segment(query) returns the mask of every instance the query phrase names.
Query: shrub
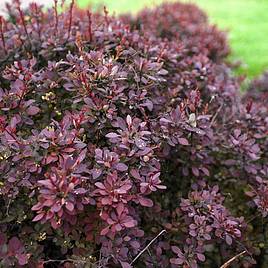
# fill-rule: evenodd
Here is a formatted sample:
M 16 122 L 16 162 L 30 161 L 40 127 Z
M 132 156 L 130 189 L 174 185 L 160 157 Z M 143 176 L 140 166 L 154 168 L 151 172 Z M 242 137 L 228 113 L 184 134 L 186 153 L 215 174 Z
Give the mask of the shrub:
M 58 13 L 57 0 L 53 9 L 45 12 L 36 4 L 32 4 L 28 10 L 22 11 L 17 0 L 14 8 L 10 8 L 9 20 L 1 19 L 1 34 L 0 125 L 1 141 L 0 145 L 1 161 L 0 199 L 2 205 L 0 229 L 0 259 L 3 266 L 50 267 L 196 267 L 216 267 L 243 250 L 240 264 L 248 268 L 254 263 L 252 255 L 259 254 L 257 258 L 258 264 L 265 263 L 266 252 L 263 248 L 263 226 L 257 217 L 267 215 L 267 108 L 256 101 L 248 102 L 239 94 L 239 84 L 224 63 L 216 62 L 202 49 L 193 54 L 189 53 L 190 46 L 187 38 L 180 41 L 166 39 L 151 31 L 135 30 L 123 22 L 109 15 L 105 8 L 103 15 L 79 10 L 72 3 L 66 11 Z M 207 20 L 205 15 L 196 8 L 197 23 Z M 166 7 L 172 15 L 172 5 Z
M 190 55 L 198 54 L 201 53 L 207 56 L 212 60 L 218 62 L 225 58 L 230 53 L 230 49 L 226 39 L 226 36 L 224 32 L 219 31 L 215 25 L 210 25 L 206 14 L 196 6 L 193 4 L 188 4 L 176 2 L 177 3 L 165 3 L 156 8 L 143 10 L 135 17 L 127 15 L 122 16 L 123 20 L 131 23 L 134 28 L 142 28 L 142 31 L 149 31 L 156 36 L 177 42 L 181 42 Z
M 267 103 L 268 95 L 268 72 L 266 71 L 258 78 L 253 80 L 249 85 L 246 93 L 245 94 L 244 99 L 248 101 L 251 99 L 254 101 L 264 101 L 264 103 Z

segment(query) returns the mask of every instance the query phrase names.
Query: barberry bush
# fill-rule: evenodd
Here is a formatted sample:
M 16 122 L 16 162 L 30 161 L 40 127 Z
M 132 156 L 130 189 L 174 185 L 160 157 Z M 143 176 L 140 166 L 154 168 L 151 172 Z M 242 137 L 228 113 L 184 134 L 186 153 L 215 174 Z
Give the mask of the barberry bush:
M 21 9 L 17 0 L 9 9 L 9 17 L 0 19 L 0 109 L 0 168 L 1 172 L 0 187 L 0 262 L 3 267 L 177 267 L 219 267 L 230 260 L 235 267 L 264 267 L 267 262 L 266 246 L 268 205 L 268 157 L 267 148 L 268 112 L 262 94 L 250 94 L 259 88 L 253 83 L 249 93 L 241 95 L 239 81 L 224 62 L 228 49 L 224 34 L 208 24 L 206 15 L 194 5 L 166 4 L 152 11 L 143 11 L 144 21 L 140 15 L 138 28 L 125 15 L 120 19 L 110 16 L 105 7 L 103 13 L 94 13 L 77 9 L 73 0 L 68 8 L 55 0 L 53 9 L 45 11 L 34 2 L 26 11 Z M 164 22 L 167 16 L 173 32 L 167 36 L 155 24 L 157 20 Z M 184 29 L 185 35 L 176 30 Z
M 125 22 L 129 23 L 135 29 L 142 29 L 142 31 L 149 31 L 158 37 L 177 42 L 181 42 L 190 55 L 201 54 L 205 55 L 213 61 L 219 62 L 226 58 L 230 52 L 230 48 L 226 37 L 226 33 L 221 31 L 214 25 L 209 24 L 207 15 L 195 5 L 190 3 L 184 3 L 177 2 L 173 3 L 165 3 L 153 9 L 146 9 L 141 11 L 138 15 L 134 17 L 130 15 L 123 15 L 122 18 Z

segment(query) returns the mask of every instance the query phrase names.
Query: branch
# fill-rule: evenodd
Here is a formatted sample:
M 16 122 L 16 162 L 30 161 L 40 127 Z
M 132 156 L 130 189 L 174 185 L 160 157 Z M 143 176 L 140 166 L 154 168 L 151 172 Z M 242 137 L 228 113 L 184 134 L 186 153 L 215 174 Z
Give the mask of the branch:
M 131 265 L 147 250 L 151 245 L 152 244 L 154 243 L 156 239 L 164 233 L 167 232 L 166 230 L 162 230 L 154 239 L 150 241 L 150 242 L 137 256 L 132 260 Z
M 237 254 L 237 255 L 230 259 L 219 268 L 228 268 L 230 264 L 238 258 L 246 253 L 246 251 L 242 251 L 241 253 Z
M 87 261 L 81 260 L 72 259 L 68 258 L 69 259 L 56 260 L 58 259 L 50 259 L 42 262 L 45 264 L 48 263 L 58 262 L 62 264 L 62 263 L 66 262 L 81 263 L 85 263 L 83 264 L 87 263 Z

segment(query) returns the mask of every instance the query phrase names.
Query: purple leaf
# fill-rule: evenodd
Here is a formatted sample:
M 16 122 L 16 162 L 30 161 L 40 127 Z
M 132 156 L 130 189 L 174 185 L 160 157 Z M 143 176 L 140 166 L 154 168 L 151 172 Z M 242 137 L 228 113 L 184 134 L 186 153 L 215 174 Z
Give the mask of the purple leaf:
M 116 169 L 119 171 L 123 171 L 121 172 L 126 171 L 128 170 L 128 166 L 123 163 L 119 163 L 116 165 Z
M 40 220 L 44 217 L 44 213 L 41 213 L 37 215 L 33 218 L 33 220 L 31 221 L 35 222 Z
M 123 268 L 132 268 L 132 267 L 129 263 L 121 261 L 120 262 L 120 263 L 122 267 Z
M 116 133 L 113 132 L 109 133 L 106 135 L 106 137 L 112 139 L 117 138 L 120 136 Z
M 40 112 L 40 109 L 39 108 L 35 106 L 32 106 L 28 108 L 27 109 L 26 111 L 28 115 L 33 115 L 31 116 L 35 115 Z
M 204 262 L 205 260 L 205 255 L 200 253 L 197 253 L 197 257 L 199 261 Z
M 178 138 L 178 142 L 182 145 L 189 145 L 189 143 L 187 139 L 185 138 Z

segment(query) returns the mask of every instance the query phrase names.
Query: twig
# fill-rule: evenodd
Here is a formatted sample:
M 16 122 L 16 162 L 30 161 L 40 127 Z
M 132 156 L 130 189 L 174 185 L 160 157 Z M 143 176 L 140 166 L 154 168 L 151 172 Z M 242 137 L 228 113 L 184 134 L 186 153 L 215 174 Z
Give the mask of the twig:
M 58 32 L 58 0 L 54 0 L 54 11 L 55 25 L 55 34 L 59 33 Z
M 66 262 L 81 263 L 87 263 L 87 261 L 81 260 L 72 259 L 68 258 L 69 259 L 56 260 L 58 259 L 50 259 L 42 262 L 45 264 L 45 263 L 58 262 L 62 263 Z
M 219 108 L 217 110 L 211 121 L 210 126 L 211 127 L 214 123 L 217 117 L 223 106 L 223 104 L 221 104 Z
M 90 43 L 92 40 L 92 15 L 88 9 L 87 13 L 88 19 L 88 27 L 89 41 Z
M 6 215 L 8 218 L 9 214 L 9 210 L 11 202 L 11 198 L 10 200 L 9 198 L 8 203 L 6 211 Z
M 146 247 L 141 251 L 140 252 L 133 260 L 132 259 L 131 265 L 147 250 L 156 239 L 164 233 L 168 231 L 164 230 L 162 230 L 153 240 L 152 239 L 148 245 L 146 245 Z
M 69 14 L 69 19 L 68 34 L 68 38 L 66 39 L 69 39 L 71 31 L 73 16 L 74 2 L 75 4 L 74 0 L 72 0 L 70 5 Z
M 4 20 L 2 16 L 0 16 L 0 32 L 2 41 L 3 47 L 5 51 L 6 52 L 7 52 L 6 47 L 4 33 Z
M 238 258 L 246 253 L 246 251 L 242 251 L 241 253 L 237 254 L 237 255 L 230 259 L 219 268 L 228 268 L 230 264 Z

